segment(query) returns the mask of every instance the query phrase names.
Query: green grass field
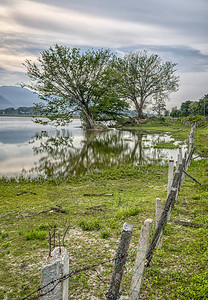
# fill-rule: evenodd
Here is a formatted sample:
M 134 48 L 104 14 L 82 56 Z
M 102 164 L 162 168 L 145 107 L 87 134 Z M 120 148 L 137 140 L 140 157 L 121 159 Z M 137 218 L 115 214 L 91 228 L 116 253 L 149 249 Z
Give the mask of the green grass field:
M 40 287 L 41 269 L 47 259 L 49 251 L 48 242 L 48 234 L 55 226 L 57 234 L 63 235 L 68 224 L 69 228 L 64 242 L 70 258 L 70 271 L 74 272 L 69 281 L 69 299 L 105 299 L 105 294 L 108 290 L 113 266 L 113 260 L 119 241 L 123 222 L 134 223 L 134 228 L 129 252 L 129 256 L 125 270 L 121 287 L 122 293 L 121 299 L 127 299 L 138 241 L 142 224 L 145 219 L 152 218 L 155 222 L 155 206 L 156 198 L 161 198 L 164 204 L 167 197 L 167 183 L 168 167 L 154 164 L 140 166 L 122 165 L 118 168 L 105 170 L 101 172 L 84 175 L 78 178 L 69 178 L 64 181 L 52 180 L 48 181 L 38 180 L 31 181 L 22 179 L 18 182 L 14 180 L 1 179 L 0 183 L 1 187 L 0 200 L 1 209 L 0 238 L 0 299 L 21 299 Z M 163 238 L 163 246 L 161 250 L 157 250 L 149 267 L 145 269 L 140 299 L 208 299 L 208 228 L 201 228 L 185 227 L 174 222 L 180 220 L 204 224 L 208 224 L 208 163 L 206 159 L 196 161 L 192 159 L 188 172 L 199 181 L 202 185 L 197 184 L 188 177 L 183 184 L 169 222 L 166 226 Z M 141 126 L 142 130 L 170 132 L 178 139 L 186 139 L 191 128 L 177 124 L 167 126 L 155 124 Z M 206 156 L 208 144 L 208 127 L 196 131 L 196 144 L 197 150 Z M 60 213 L 50 208 L 61 206 L 65 213 Z M 90 266 L 88 271 L 76 273 L 79 269 Z M 100 266 L 90 268 L 96 263 Z M 135 127 L 134 130 L 140 130 L 141 128 Z

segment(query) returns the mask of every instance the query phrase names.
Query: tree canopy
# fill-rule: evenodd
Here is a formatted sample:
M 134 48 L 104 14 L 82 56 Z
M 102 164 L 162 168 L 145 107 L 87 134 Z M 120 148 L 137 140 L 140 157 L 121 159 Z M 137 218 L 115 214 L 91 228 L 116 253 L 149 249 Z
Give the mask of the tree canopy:
M 176 108 L 178 107 L 173 107 L 171 112 L 170 115 L 170 116 L 175 117 L 179 117 L 194 116 L 199 115 L 207 117 L 208 115 L 208 94 L 207 94 L 197 101 L 192 101 L 188 100 L 182 103 L 179 109 Z
M 87 128 L 94 128 L 97 120 L 114 120 L 122 116 L 123 111 L 127 108 L 130 102 L 134 104 L 140 119 L 143 115 L 143 111 L 146 105 L 150 103 L 154 104 L 153 108 L 160 114 L 165 110 L 165 102 L 171 92 L 178 90 L 179 77 L 175 75 L 175 68 L 176 64 L 171 62 L 163 62 L 157 54 L 148 55 L 146 51 L 138 51 L 127 54 L 122 58 L 117 58 L 109 49 L 89 50 L 83 52 L 77 48 L 72 48 L 56 45 L 48 50 L 41 52 L 39 57 L 36 63 L 28 60 L 24 63 L 27 69 L 27 73 L 30 79 L 30 84 L 24 85 L 40 95 L 39 96 L 44 102 L 35 105 L 36 112 L 45 117 L 54 124 L 58 125 L 68 123 L 75 113 L 79 113 Z M 43 123 L 49 123 L 40 119 L 37 121 Z
M 125 55 L 123 59 L 120 59 L 120 69 L 123 74 L 123 85 L 125 88 L 125 95 L 135 106 L 139 118 L 142 117 L 145 106 L 153 101 L 153 99 L 157 99 L 157 104 L 160 98 L 162 102 L 168 97 L 171 92 L 177 91 L 178 87 L 179 77 L 175 75 L 175 71 L 176 64 L 171 62 L 163 62 L 157 54 L 153 54 L 149 56 L 146 51 L 136 51 Z
M 111 115 L 111 118 L 115 118 L 127 106 L 126 102 L 119 97 L 120 81 L 121 77 L 115 66 L 116 56 L 112 54 L 110 50 L 88 50 L 84 52 L 76 48 L 71 48 L 64 46 L 55 45 L 55 47 L 42 52 L 37 63 L 32 62 L 28 60 L 24 64 L 27 69 L 27 73 L 31 81 L 28 87 L 39 94 L 41 99 L 46 103 L 37 104 L 36 109 L 44 116 L 56 124 L 61 124 L 69 122 L 75 112 L 80 112 L 82 118 L 85 122 L 88 128 L 93 128 L 95 125 L 95 120 L 105 116 Z

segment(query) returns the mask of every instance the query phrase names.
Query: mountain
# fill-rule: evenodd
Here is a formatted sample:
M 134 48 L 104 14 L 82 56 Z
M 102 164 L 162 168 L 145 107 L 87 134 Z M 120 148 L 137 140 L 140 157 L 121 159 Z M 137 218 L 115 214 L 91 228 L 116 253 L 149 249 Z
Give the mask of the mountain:
M 37 94 L 35 94 L 26 88 L 23 88 L 15 86 L 1 86 L 0 89 L 0 95 L 2 96 L 12 104 L 10 107 L 16 107 L 14 108 L 23 107 L 29 107 L 33 106 L 33 103 L 41 102 L 40 101 Z
M 0 109 L 5 109 L 10 107 L 14 107 L 14 105 L 4 97 L 0 95 Z

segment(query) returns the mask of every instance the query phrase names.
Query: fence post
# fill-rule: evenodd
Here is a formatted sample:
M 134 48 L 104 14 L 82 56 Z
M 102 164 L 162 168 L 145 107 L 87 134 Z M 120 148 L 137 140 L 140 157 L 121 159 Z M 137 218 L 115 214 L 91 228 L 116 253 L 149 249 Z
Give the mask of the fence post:
M 169 195 L 172 185 L 173 181 L 174 165 L 174 160 L 169 160 L 168 178 L 168 183 L 167 196 Z M 169 210 L 167 219 L 170 220 L 171 212 L 171 207 L 170 210 Z M 179 163 L 180 158 L 178 155 L 178 161 Z
M 64 276 L 69 274 L 69 258 L 66 249 L 63 247 L 56 247 L 52 252 L 48 262 L 46 266 L 42 269 L 41 280 L 41 290 L 40 299 L 43 300 L 68 300 L 68 294 L 69 278 L 59 281 L 58 279 Z
M 173 179 L 174 167 L 174 160 L 169 160 L 169 164 L 168 175 L 168 184 L 167 195 L 169 194 L 172 184 Z
M 153 237 L 150 243 L 149 249 L 148 249 L 146 257 L 147 261 L 147 266 L 149 265 L 151 260 L 152 260 L 153 254 L 157 244 L 160 234 L 163 230 L 165 226 L 166 225 L 168 212 L 171 206 L 174 201 L 176 196 L 177 190 L 176 188 L 171 188 L 171 190 L 169 194 L 166 202 L 157 227 L 153 235 Z
M 184 171 L 186 168 L 187 154 L 187 152 L 186 150 L 184 157 Z M 182 182 L 184 185 L 185 181 L 185 174 L 183 171 L 182 176 Z
M 179 166 L 179 170 L 178 168 L 179 172 L 179 175 L 180 173 L 179 178 L 178 191 L 180 191 L 181 187 L 181 182 L 182 178 L 183 170 L 185 167 L 185 157 L 182 161 L 182 162 Z
M 132 234 L 133 229 L 134 225 L 126 223 L 124 223 L 118 248 L 116 254 L 114 267 L 112 275 L 108 292 L 106 294 L 106 298 L 107 300 L 111 300 L 118 299 L 119 295 L 120 286 L 126 261 L 126 259 Z
M 156 227 L 157 228 L 159 220 L 161 216 L 163 208 L 162 201 L 160 198 L 157 198 L 156 201 L 156 225 L 155 223 Z M 163 248 L 162 247 L 162 232 L 161 230 L 160 236 L 157 243 L 156 247 L 159 249 Z M 170 213 L 170 210 L 169 211 Z
M 196 128 L 196 123 L 193 124 L 192 122 L 191 126 L 191 130 L 189 136 L 189 155 L 191 153 L 194 143 L 194 136 Z
M 139 299 L 141 287 L 142 278 L 145 264 L 146 257 L 146 253 L 148 248 L 149 239 L 153 221 L 152 219 L 146 219 L 141 229 L 140 237 L 139 242 L 137 247 L 137 251 L 134 269 L 133 272 L 132 280 L 130 289 L 129 300 L 135 300 Z

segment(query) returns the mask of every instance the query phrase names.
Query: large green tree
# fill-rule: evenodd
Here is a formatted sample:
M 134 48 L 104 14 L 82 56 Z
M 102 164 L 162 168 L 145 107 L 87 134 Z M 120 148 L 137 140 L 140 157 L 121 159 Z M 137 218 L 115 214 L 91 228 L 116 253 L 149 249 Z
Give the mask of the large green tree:
M 126 90 L 124 96 L 128 99 L 134 104 L 138 114 L 138 118 L 142 118 L 144 109 L 147 104 L 152 103 L 154 98 L 161 99 L 161 101 L 168 97 L 171 92 L 177 91 L 178 87 L 179 77 L 175 75 L 175 71 L 176 64 L 168 61 L 164 63 L 157 54 L 148 55 L 147 51 L 136 51 L 125 55 L 123 59 L 120 59 L 119 67 L 123 74 L 123 86 Z
M 79 112 L 82 118 L 85 122 L 87 128 L 94 128 L 97 118 L 110 116 L 115 119 L 115 115 L 119 115 L 126 106 L 125 102 L 119 98 L 119 86 L 121 77 L 115 65 L 117 58 L 110 50 L 105 50 L 101 49 L 96 51 L 90 50 L 83 52 L 79 49 L 56 45 L 54 47 L 42 52 L 36 63 L 28 60 L 24 64 L 27 69 L 27 73 L 30 79 L 30 84 L 25 86 L 38 93 L 43 102 L 35 107 L 44 117 L 56 124 L 62 124 L 70 121 L 75 112 Z

